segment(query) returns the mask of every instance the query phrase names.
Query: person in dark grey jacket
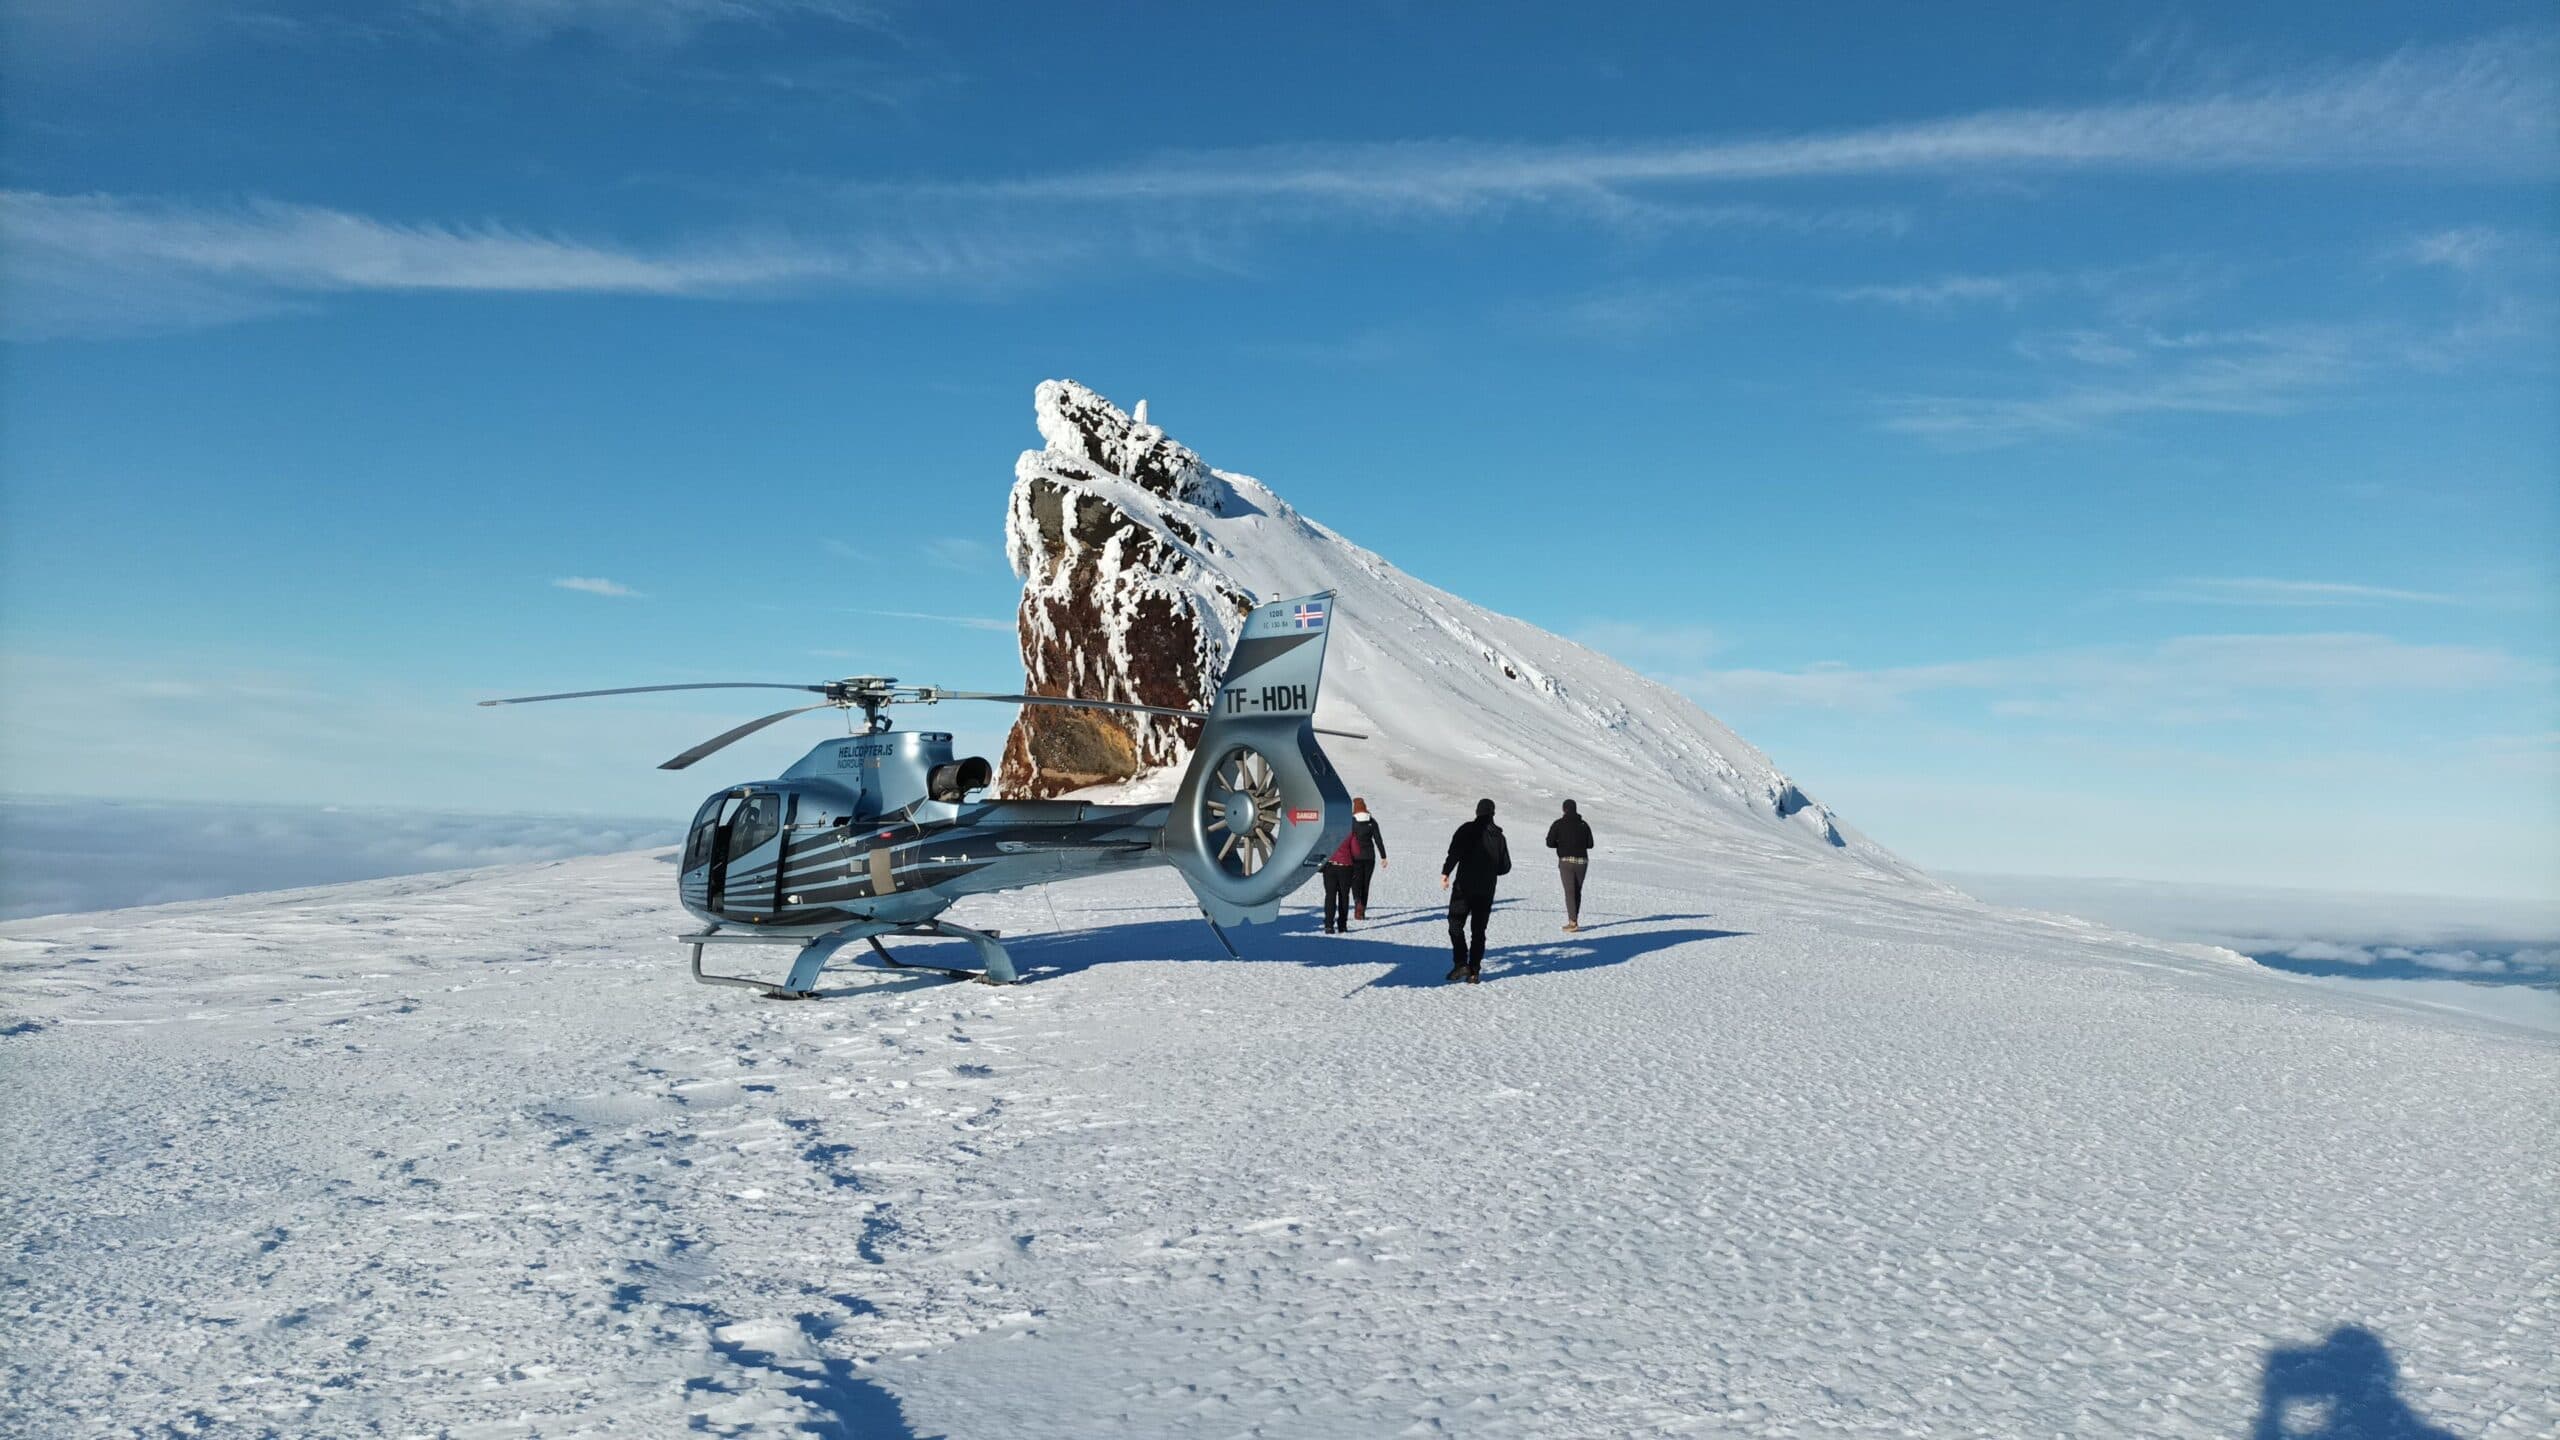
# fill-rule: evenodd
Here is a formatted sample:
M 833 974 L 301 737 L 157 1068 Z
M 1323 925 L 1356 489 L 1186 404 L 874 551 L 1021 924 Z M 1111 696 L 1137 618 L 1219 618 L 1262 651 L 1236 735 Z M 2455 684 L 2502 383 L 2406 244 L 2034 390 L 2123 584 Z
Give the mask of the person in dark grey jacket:
M 1509 872 L 1511 863 L 1504 834 L 1494 822 L 1495 804 L 1489 797 L 1478 801 L 1475 818 L 1454 831 L 1442 872 L 1442 888 L 1450 892 L 1448 917 L 1454 964 L 1447 980 L 1479 983 L 1487 928 L 1499 876 Z
M 1575 800 L 1567 799 L 1562 802 L 1562 814 L 1551 825 L 1545 841 L 1547 847 L 1557 852 L 1566 912 L 1565 932 L 1579 931 L 1578 917 L 1593 839 L 1589 826 L 1579 815 Z
M 1556 874 L 1564 877 L 1564 929 L 1575 930 L 1582 928 L 1582 881 L 1592 868 L 1592 827 L 1575 808 L 1571 798 L 1564 802 L 1564 815 L 1556 815 L 1556 821 L 1546 829 L 1546 848 L 1556 853 Z

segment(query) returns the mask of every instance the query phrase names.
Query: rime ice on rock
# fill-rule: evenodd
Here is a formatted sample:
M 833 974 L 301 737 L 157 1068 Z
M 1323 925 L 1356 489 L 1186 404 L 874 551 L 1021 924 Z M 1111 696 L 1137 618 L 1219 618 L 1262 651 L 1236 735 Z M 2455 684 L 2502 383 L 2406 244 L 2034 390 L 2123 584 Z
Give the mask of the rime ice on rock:
M 1045 448 L 1020 456 L 1007 515 L 1007 556 L 1024 583 L 1018 626 L 1028 692 L 1181 707 L 1206 705 L 1241 619 L 1255 604 L 1253 593 L 1220 570 L 1216 546 L 1184 512 L 1219 514 L 1228 490 L 1193 452 L 1074 381 L 1048 381 L 1038 386 L 1034 405 Z M 1134 777 L 1184 759 L 1196 727 L 1172 719 L 1026 706 L 1006 740 L 999 783 L 1007 795 L 1045 796 Z

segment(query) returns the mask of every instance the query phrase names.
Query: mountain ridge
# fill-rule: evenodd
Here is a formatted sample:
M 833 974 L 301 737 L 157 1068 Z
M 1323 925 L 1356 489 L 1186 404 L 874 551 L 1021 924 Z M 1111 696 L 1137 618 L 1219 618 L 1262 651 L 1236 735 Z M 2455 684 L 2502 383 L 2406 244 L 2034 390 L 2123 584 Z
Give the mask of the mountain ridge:
M 1856 830 L 1695 701 L 1593 649 L 1430 584 L 1298 509 L 1256 476 L 1209 466 L 1193 451 L 1075 380 L 1047 380 L 1035 390 L 1035 415 L 1045 446 L 1021 454 L 1007 512 L 1006 553 L 1026 586 L 1017 618 L 1029 690 L 1152 704 L 1203 705 L 1210 699 L 1237 618 L 1255 602 L 1331 590 L 1339 617 L 1318 722 L 1372 736 L 1342 744 L 1336 760 L 1355 777 L 1366 763 L 1455 802 L 1481 791 L 1657 807 L 1666 793 L 1691 801 L 1680 817 L 1771 848 L 1836 857 L 1888 875 L 1925 882 L 1921 872 Z M 1010 794 L 1145 793 L 1189 754 L 1185 722 L 1031 707 L 1008 734 L 1002 783 Z

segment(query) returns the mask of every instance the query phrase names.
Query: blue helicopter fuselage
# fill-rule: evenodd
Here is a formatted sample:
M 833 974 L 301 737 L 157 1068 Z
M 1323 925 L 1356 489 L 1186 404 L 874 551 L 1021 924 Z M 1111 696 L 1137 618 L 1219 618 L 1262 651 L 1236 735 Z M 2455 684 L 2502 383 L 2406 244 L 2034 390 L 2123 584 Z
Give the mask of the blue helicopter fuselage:
M 705 800 L 690 828 L 680 864 L 680 898 L 687 911 L 715 927 L 783 935 L 818 934 L 868 922 L 892 927 L 932 920 L 960 898 L 1159 862 L 1169 806 L 968 798 L 993 778 L 984 759 L 954 760 L 948 733 L 892 730 L 831 740 L 817 746 L 777 779 L 732 787 Z

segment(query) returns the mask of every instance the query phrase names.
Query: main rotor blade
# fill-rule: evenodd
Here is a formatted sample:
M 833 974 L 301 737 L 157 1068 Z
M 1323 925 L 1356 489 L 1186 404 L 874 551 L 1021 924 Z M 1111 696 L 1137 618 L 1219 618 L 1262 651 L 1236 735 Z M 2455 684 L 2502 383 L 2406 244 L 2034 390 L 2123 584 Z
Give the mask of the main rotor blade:
M 954 691 L 921 686 L 919 698 L 930 701 L 946 699 L 1046 705 L 1069 708 L 1091 708 L 1199 720 L 1211 718 L 1210 712 L 1178 708 L 1036 695 Z M 1372 738 L 1368 733 L 1313 726 L 1316 733 L 1340 738 L 1366 740 Z
M 804 713 L 830 707 L 828 702 L 786 709 L 742 724 L 712 739 L 695 746 L 657 767 L 668 770 L 680 770 L 742 738 L 782 720 Z
M 1106 710 L 1200 720 L 1210 718 L 1208 712 L 1182 708 L 1037 695 L 958 691 L 925 687 L 920 690 L 919 698 L 930 700 L 972 700 Z
M 825 694 L 828 687 L 771 682 L 704 682 L 696 683 L 627 687 L 482 700 L 477 703 L 482 707 L 636 693 L 735 688 L 763 688 L 786 689 Z

